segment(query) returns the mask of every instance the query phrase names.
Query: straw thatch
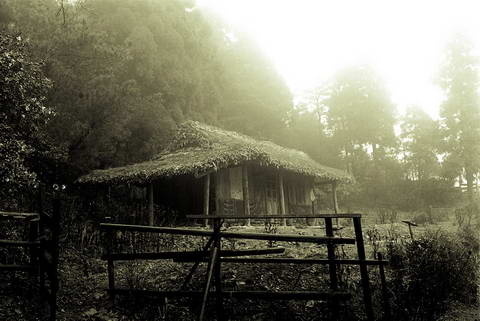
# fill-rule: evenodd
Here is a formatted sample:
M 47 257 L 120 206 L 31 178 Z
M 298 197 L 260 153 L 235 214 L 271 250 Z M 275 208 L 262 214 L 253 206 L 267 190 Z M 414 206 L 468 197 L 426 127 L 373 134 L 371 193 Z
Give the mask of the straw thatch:
M 261 166 L 280 169 L 316 178 L 322 181 L 350 181 L 350 177 L 346 172 L 318 164 L 306 154 L 297 150 L 285 148 L 268 141 L 259 141 L 245 135 L 192 121 L 188 121 L 180 125 L 175 137 L 166 150 L 149 161 L 105 170 L 96 170 L 78 180 L 79 183 L 102 184 L 120 184 L 124 183 L 139 184 L 147 183 L 163 177 L 169 177 L 186 174 L 196 175 L 224 168 L 236 166 L 247 161 L 255 163 Z

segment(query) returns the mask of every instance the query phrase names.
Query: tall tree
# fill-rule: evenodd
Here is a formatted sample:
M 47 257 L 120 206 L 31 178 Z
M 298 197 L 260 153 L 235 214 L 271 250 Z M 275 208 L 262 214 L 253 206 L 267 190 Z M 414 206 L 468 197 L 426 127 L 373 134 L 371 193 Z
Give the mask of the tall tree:
M 273 65 L 261 51 L 258 45 L 246 34 L 238 33 L 234 40 L 227 40 L 222 57 L 225 72 L 223 78 L 224 100 L 227 106 L 221 110 L 219 117 L 228 128 L 266 139 L 275 140 L 285 127 L 288 114 L 293 108 L 293 101 L 292 96 L 285 82 L 278 73 Z
M 325 103 L 328 107 L 328 122 L 330 130 L 341 148 L 345 158 L 347 170 L 352 171 L 352 163 L 356 149 L 366 149 L 370 147 L 373 160 L 378 161 L 386 154 L 387 148 L 395 145 L 395 136 L 393 127 L 395 122 L 395 108 L 387 91 L 380 77 L 369 66 L 355 66 L 343 70 L 337 74 L 327 88 Z
M 413 180 L 426 180 L 435 174 L 439 170 L 439 165 L 437 157 L 438 143 L 439 139 L 437 122 L 436 122 L 420 108 L 416 106 L 409 106 L 401 124 L 401 132 L 403 156 L 407 167 L 407 176 Z
M 447 46 L 443 65 L 442 65 L 438 83 L 445 93 L 446 98 L 441 105 L 441 129 L 443 134 L 444 150 L 446 154 L 445 163 L 450 165 L 450 170 L 458 176 L 464 176 L 467 182 L 468 199 L 473 200 L 473 185 L 475 177 L 480 168 L 480 113 L 479 86 L 480 82 L 479 75 L 479 58 L 473 54 L 473 45 L 464 35 L 456 35 Z
M 2 0 L 6 14 L 0 16 L 3 27 L 22 33 L 28 38 L 36 55 L 45 60 L 45 73 L 53 82 L 53 89 L 48 97 L 48 102 L 56 110 L 48 131 L 68 152 L 70 162 L 84 171 L 146 160 L 160 150 L 171 136 L 177 123 L 191 119 L 222 126 L 269 139 L 275 138 L 284 127 L 284 119 L 291 106 L 291 96 L 284 82 L 254 44 L 239 35 L 234 42 L 227 36 L 225 24 L 211 14 L 195 8 L 193 1 L 173 0 L 152 1 L 118 0 L 58 1 L 54 0 Z

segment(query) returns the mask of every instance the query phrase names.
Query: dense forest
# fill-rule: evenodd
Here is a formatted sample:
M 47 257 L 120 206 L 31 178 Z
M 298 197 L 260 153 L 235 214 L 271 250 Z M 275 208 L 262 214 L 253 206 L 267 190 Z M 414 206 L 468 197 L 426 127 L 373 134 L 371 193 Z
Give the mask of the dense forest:
M 350 66 L 340 71 L 328 82 L 294 100 L 285 82 L 250 36 L 234 29 L 213 13 L 196 7 L 193 1 L 80 0 L 76 1 L 40 0 L 1 0 L 0 5 L 1 40 L 0 45 L 1 99 L 0 175 L 2 198 L 10 197 L 20 188 L 30 188 L 39 182 L 69 187 L 78 176 L 91 170 L 127 164 L 148 159 L 160 151 L 172 136 L 177 124 L 190 119 L 204 122 L 305 151 L 320 163 L 349 171 L 357 182 L 342 189 L 343 205 L 350 207 L 389 207 L 412 210 L 433 206 L 448 206 L 461 200 L 458 183 L 466 182 L 467 191 L 465 199 L 473 199 L 480 166 L 480 123 L 478 63 L 469 40 L 458 36 L 447 45 L 436 81 L 445 93 L 439 120 L 434 120 L 418 106 L 410 106 L 404 115 L 400 115 L 381 77 L 369 66 Z

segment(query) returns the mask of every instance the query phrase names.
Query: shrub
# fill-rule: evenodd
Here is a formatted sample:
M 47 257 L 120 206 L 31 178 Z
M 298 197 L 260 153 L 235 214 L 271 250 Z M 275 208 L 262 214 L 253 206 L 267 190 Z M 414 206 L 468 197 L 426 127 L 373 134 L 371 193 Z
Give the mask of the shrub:
M 396 243 L 390 247 L 389 251 L 391 266 L 391 289 L 393 296 L 392 300 L 394 313 L 396 320 L 413 320 L 426 321 L 433 320 L 446 311 L 451 303 L 456 302 L 471 304 L 478 300 L 477 286 L 478 282 L 478 258 L 476 254 L 460 234 L 455 235 L 438 232 L 426 234 L 422 237 L 410 242 Z
M 428 223 L 430 224 L 432 223 L 431 218 L 432 217 L 429 217 L 428 213 L 420 212 L 413 218 L 413 220 L 416 224 L 423 225 Z

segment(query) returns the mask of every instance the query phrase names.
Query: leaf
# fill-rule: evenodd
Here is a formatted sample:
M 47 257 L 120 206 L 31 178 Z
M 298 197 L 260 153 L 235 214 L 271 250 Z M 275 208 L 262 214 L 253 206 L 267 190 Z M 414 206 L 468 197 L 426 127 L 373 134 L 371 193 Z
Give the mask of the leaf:
M 92 308 L 88 310 L 83 313 L 83 315 L 89 317 L 93 316 L 99 312 L 94 308 Z

